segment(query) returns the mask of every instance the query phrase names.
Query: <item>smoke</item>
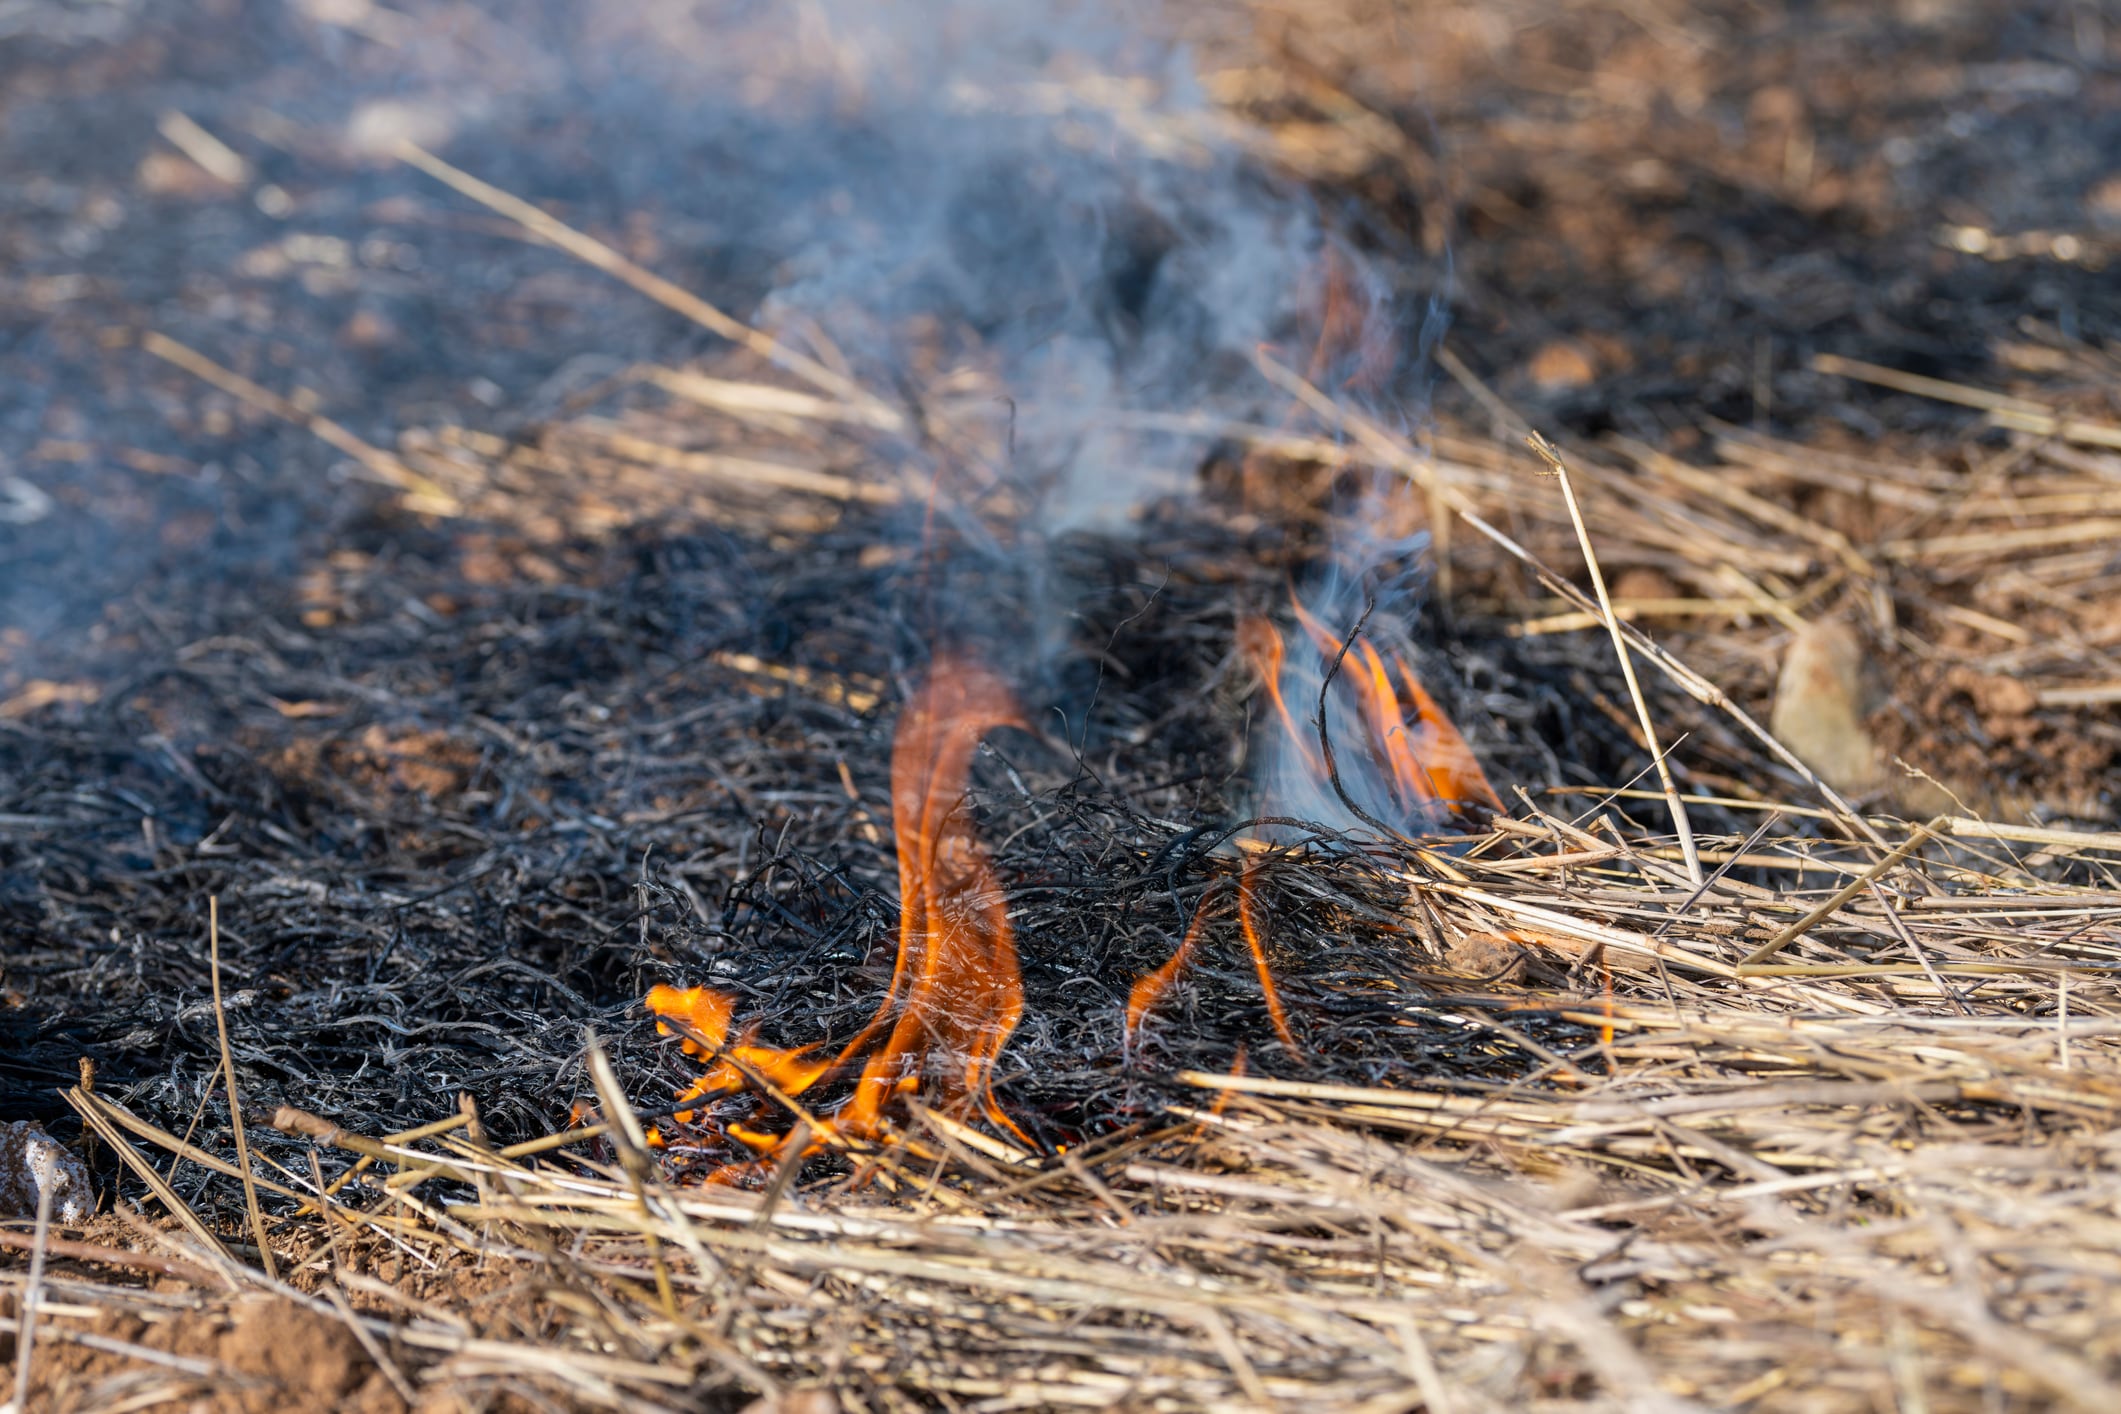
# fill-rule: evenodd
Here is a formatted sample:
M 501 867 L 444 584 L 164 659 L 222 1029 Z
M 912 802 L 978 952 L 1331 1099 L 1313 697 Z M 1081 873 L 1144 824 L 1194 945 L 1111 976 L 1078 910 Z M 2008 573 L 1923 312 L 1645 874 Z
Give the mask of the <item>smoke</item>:
M 782 8 L 780 32 L 756 37 L 791 57 L 770 85 L 758 83 L 749 126 L 779 125 L 768 163 L 772 191 L 760 207 L 762 244 L 784 253 L 758 317 L 795 340 L 813 327 L 873 378 L 892 379 L 908 368 L 979 370 L 1015 405 L 1014 472 L 1044 530 L 1115 522 L 1152 497 L 1181 490 L 1201 451 L 1200 441 L 1146 435 L 1129 426 L 1128 412 L 1248 408 L 1260 399 L 1246 359 L 1253 346 L 1298 335 L 1322 237 L 1307 202 L 1251 171 L 1220 132 L 1183 49 L 1143 37 L 1117 8 L 1098 4 L 839 0 Z
M 1015 670 L 1050 682 L 1071 630 L 1072 590 L 1052 579 L 1051 541 L 1076 530 L 1119 530 L 1145 506 L 1198 489 L 1198 469 L 1219 438 L 1212 423 L 1274 417 L 1284 402 L 1259 380 L 1250 357 L 1263 343 L 1308 350 L 1317 342 L 1331 236 L 1304 192 L 1251 162 L 1229 120 L 1205 98 L 1187 50 L 1144 30 L 1141 7 L 1090 0 L 810 0 L 803 4 L 631 12 L 670 56 L 652 65 L 654 96 L 607 76 L 601 102 L 632 102 L 643 131 L 669 126 L 669 96 L 684 94 L 713 235 L 721 250 L 753 252 L 757 294 L 736 306 L 796 349 L 848 365 L 861 382 L 919 400 L 936 438 L 988 447 L 1018 515 L 989 558 L 1020 577 L 1035 622 L 1019 627 L 980 622 L 992 606 L 937 596 L 934 631 L 989 643 L 1006 627 Z M 1196 417 L 1205 430 L 1170 431 L 1169 413 Z M 964 521 L 965 541 L 981 544 L 987 527 Z M 652 50 L 628 40 L 631 61 Z
M 74 104 L 124 139 L 99 144 L 105 175 L 58 188 L 18 244 L 25 280 L 63 277 L 85 292 L 23 340 L 52 413 L 25 399 L 6 426 L 0 516 L 40 517 L 34 531 L 0 523 L 0 548 L 31 535 L 47 549 L 0 576 L 0 604 L 33 634 L 92 621 L 102 601 L 193 556 L 291 569 L 319 555 L 359 501 L 359 487 L 334 488 L 330 514 L 315 515 L 317 472 L 334 458 L 293 429 L 187 421 L 201 391 L 168 392 L 100 337 L 109 325 L 162 328 L 283 385 L 291 373 L 338 419 L 382 446 L 422 422 L 519 427 L 571 390 L 640 358 L 675 362 L 713 342 L 616 290 L 588 318 L 549 320 L 529 342 L 486 339 L 495 302 L 554 266 L 550 252 L 442 237 L 437 226 L 379 229 L 370 213 L 409 200 L 447 211 L 451 203 L 386 156 L 405 136 L 594 230 L 644 232 L 656 268 L 884 393 L 921 405 L 923 433 L 894 454 L 916 464 L 943 443 L 987 447 L 1020 519 L 990 550 L 1031 584 L 1042 613 L 1029 656 L 1049 660 L 1066 637 L 1068 590 L 1052 584 L 1047 543 L 1073 529 L 1119 527 L 1148 503 L 1193 489 L 1219 420 L 1282 422 L 1289 405 L 1253 372 L 1252 351 L 1271 344 L 1330 391 L 1407 424 L 1405 382 L 1434 328 L 1294 185 L 1265 173 L 1197 80 L 1194 56 L 1123 0 L 494 0 L 482 6 L 295 0 L 265 22 L 215 3 L 125 10 L 172 55 L 166 74 Z M 1393 487 L 1382 483 L 1346 505 L 1332 573 L 1302 591 L 1342 631 L 1367 591 L 1383 589 L 1371 634 L 1411 615 L 1414 550 Z M 256 186 L 180 206 L 138 191 L 163 113 L 175 107 L 234 145 L 257 173 Z M 382 264 L 374 274 L 302 270 L 302 288 L 268 284 L 290 232 Z M 200 469 L 153 482 L 109 463 L 118 445 Z M 383 354 L 361 354 L 342 335 L 357 315 L 403 336 Z M 159 536 L 108 523 L 115 483 Z M 35 462 L 30 450 L 83 446 L 77 462 Z M 44 127 L 63 138 L 75 108 L 52 103 Z M 97 566 L 96 578 L 58 572 L 65 561 Z M 969 623 L 985 605 L 949 606 Z M 1174 432 L 1171 412 L 1203 425 Z
M 1044 541 L 1077 528 L 1114 529 L 1152 501 L 1192 491 L 1212 437 L 1151 430 L 1154 413 L 1288 423 L 1290 404 L 1256 375 L 1253 351 L 1271 344 L 1319 385 L 1387 425 L 1415 431 L 1427 405 L 1419 379 L 1445 322 L 1440 299 L 1398 292 L 1386 264 L 1360 256 L 1303 191 L 1262 172 L 1231 122 L 1204 97 L 1190 53 L 1143 30 L 1140 6 L 1012 0 L 817 0 L 770 8 L 728 45 L 745 56 L 742 150 L 723 168 L 724 195 L 746 211 L 747 241 L 777 257 L 755 317 L 797 346 L 848 360 L 860 377 L 885 386 L 918 369 L 929 388 L 976 387 L 978 399 L 937 409 L 944 421 L 991 422 L 1006 399 L 1011 435 L 1007 475 L 1026 510 L 1007 551 L 1041 609 L 1030 670 L 1042 673 L 1066 638 L 1070 591 L 1048 582 Z M 1427 544 L 1403 477 L 1384 472 L 1345 484 L 1329 552 L 1298 592 L 1314 622 L 1342 636 L 1355 624 L 1396 673 L 1416 659 L 1410 632 L 1422 608 Z M 1342 827 L 1420 828 L 1440 810 L 1414 800 L 1372 759 L 1380 728 L 1348 700 L 1330 698 L 1326 724 L 1348 766 L 1337 790 L 1316 770 L 1316 746 L 1267 734 L 1256 778 L 1262 806 Z M 1287 694 L 1309 720 L 1330 665 L 1319 634 L 1298 632 L 1287 642 Z M 975 621 L 987 605 L 952 606 Z

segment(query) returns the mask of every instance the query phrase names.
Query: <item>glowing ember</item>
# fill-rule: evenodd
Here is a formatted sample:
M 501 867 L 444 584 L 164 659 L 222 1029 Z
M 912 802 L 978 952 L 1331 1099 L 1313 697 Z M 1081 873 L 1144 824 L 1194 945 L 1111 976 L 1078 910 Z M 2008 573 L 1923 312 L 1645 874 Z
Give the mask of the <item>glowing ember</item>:
M 683 1034 L 686 1053 L 713 1058 L 714 1066 L 678 1099 L 681 1105 L 765 1084 L 790 1100 L 821 1084 L 859 1071 L 852 1095 L 819 1121 L 827 1136 L 870 1141 L 883 1135 L 886 1108 L 894 1096 L 921 1092 L 943 1112 L 977 1110 L 996 1126 L 1030 1142 L 1002 1110 L 992 1092 L 993 1068 L 1023 1009 L 1020 973 L 1005 904 L 985 851 L 973 836 L 960 807 L 973 753 L 986 731 L 1023 722 L 1001 680 L 976 664 L 943 656 L 901 718 L 893 743 L 892 789 L 901 900 L 899 948 L 891 985 L 874 1018 L 834 1059 L 820 1060 L 815 1046 L 790 1051 L 727 1039 L 733 1000 L 708 989 L 656 987 L 646 999 L 664 1034 Z M 724 1132 L 757 1148 L 777 1141 L 731 1124 Z M 682 1123 L 695 1117 L 688 1108 L 675 1116 Z

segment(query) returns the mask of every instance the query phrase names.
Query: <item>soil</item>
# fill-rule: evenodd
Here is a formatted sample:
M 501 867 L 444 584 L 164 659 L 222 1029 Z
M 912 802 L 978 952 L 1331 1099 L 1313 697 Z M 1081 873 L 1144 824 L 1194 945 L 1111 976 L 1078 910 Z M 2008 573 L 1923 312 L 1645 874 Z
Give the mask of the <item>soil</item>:
M 66 1328 L 146 1350 L 211 1362 L 210 1388 L 201 1389 L 192 1407 L 218 1414 L 280 1414 L 284 1411 L 330 1409 L 355 1414 L 405 1414 L 405 1402 L 345 1325 L 283 1299 L 256 1298 L 202 1312 L 173 1309 L 165 1319 L 148 1320 L 126 1312 L 108 1312 L 91 1322 Z M 138 1356 L 47 1337 L 35 1347 L 30 1406 L 54 1414 L 91 1414 L 138 1390 L 145 1370 L 151 1378 L 166 1373 Z

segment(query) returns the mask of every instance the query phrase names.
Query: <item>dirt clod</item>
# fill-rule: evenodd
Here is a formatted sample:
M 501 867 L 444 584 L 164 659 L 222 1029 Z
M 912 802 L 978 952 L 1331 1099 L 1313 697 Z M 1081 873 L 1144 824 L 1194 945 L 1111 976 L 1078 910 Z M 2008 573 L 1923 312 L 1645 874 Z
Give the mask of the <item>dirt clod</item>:
M 1556 392 L 1577 389 L 1588 385 L 1597 377 L 1597 368 L 1589 353 L 1578 344 L 1558 340 L 1547 344 L 1538 350 L 1531 359 L 1527 372 L 1534 385 L 1543 392 Z
M 47 1317 L 53 1328 L 36 1346 L 30 1407 L 58 1414 L 84 1414 L 105 1407 L 138 1374 L 144 1361 L 124 1347 L 210 1362 L 215 1370 L 212 1392 L 191 1407 L 205 1414 L 311 1414 L 325 1410 L 375 1414 L 404 1414 L 405 1404 L 343 1323 L 282 1298 L 245 1299 L 223 1311 L 182 1311 L 154 1321 L 124 1310 L 104 1313 L 84 1327 L 73 1321 Z M 75 1329 L 121 1344 L 119 1348 L 94 1348 L 68 1340 L 57 1331 Z

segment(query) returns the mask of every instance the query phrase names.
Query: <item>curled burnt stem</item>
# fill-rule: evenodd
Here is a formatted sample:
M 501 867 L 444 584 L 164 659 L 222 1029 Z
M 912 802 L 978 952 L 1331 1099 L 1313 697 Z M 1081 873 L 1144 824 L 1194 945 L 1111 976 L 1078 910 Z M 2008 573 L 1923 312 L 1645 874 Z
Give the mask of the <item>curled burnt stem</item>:
M 1357 804 L 1345 787 L 1339 769 L 1328 725 L 1328 695 L 1350 649 L 1365 627 L 1375 608 L 1375 595 L 1366 588 L 1363 610 L 1350 630 L 1342 639 L 1322 677 L 1316 717 L 1314 721 L 1329 782 L 1337 797 L 1353 815 L 1378 831 L 1383 838 L 1406 841 L 1404 833 L 1380 821 Z

